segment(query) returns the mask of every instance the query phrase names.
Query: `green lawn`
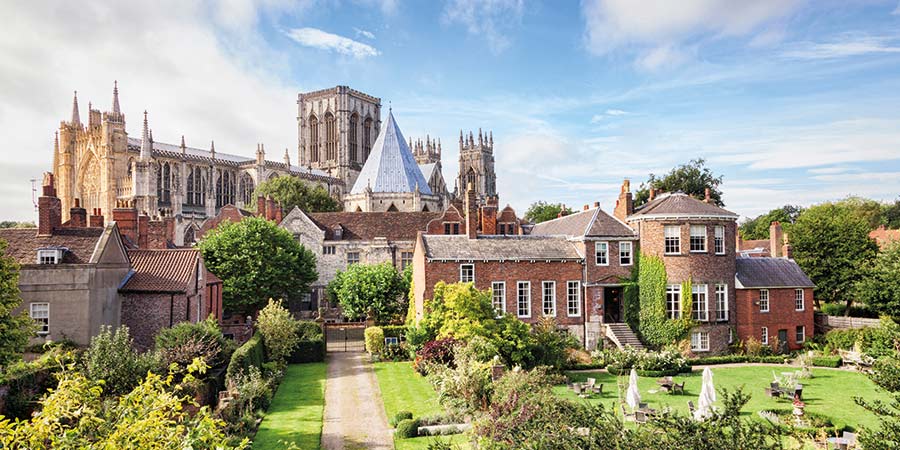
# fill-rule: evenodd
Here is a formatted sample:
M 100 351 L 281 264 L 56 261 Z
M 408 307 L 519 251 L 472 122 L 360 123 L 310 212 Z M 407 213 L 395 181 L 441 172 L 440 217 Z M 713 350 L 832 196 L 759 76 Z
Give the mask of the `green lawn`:
M 868 400 L 877 399 L 888 400 L 889 396 L 879 389 L 863 374 L 851 371 L 813 368 L 813 378 L 801 380 L 804 387 L 802 395 L 807 411 L 829 416 L 836 426 L 848 425 L 855 428 L 862 426 L 878 426 L 876 416 L 854 403 L 853 397 L 858 396 Z M 749 416 L 758 417 L 757 412 L 766 409 L 788 409 L 792 406 L 790 400 L 769 398 L 763 391 L 773 379 L 773 371 L 777 374 L 797 370 L 793 367 L 773 365 L 772 366 L 712 367 L 716 389 L 725 387 L 732 391 L 741 385 L 752 397 L 742 411 Z M 687 414 L 688 410 L 687 401 L 692 400 L 697 404 L 702 378 L 700 370 L 690 374 L 683 374 L 675 377 L 676 382 L 686 381 L 685 395 L 671 395 L 663 392 L 649 393 L 657 389 L 656 378 L 639 377 L 638 383 L 642 400 L 654 408 L 668 407 Z M 590 376 L 604 385 L 602 398 L 586 400 L 618 408 L 617 399 L 624 396 L 628 381 L 628 376 L 617 377 L 604 372 L 581 373 L 570 373 L 574 380 L 583 380 Z M 565 386 L 555 386 L 554 391 L 560 396 L 572 399 L 579 398 Z M 617 382 L 622 383 L 622 392 L 620 395 Z
M 381 362 L 373 364 L 380 388 L 386 414 L 389 420 L 399 411 L 406 410 L 412 412 L 413 416 L 417 418 L 442 413 L 443 409 L 438 402 L 437 394 L 428 380 L 414 371 L 410 362 Z M 436 440 L 444 442 L 465 443 L 465 436 L 454 436 L 421 437 L 410 439 L 394 439 L 396 450 L 418 450 L 427 449 L 428 444 Z
M 324 407 L 324 394 L 326 375 L 326 363 L 319 363 L 297 364 L 289 365 L 267 413 L 261 424 L 253 442 L 253 449 L 258 450 L 280 449 L 285 447 L 279 441 L 292 442 L 304 450 L 320 449 Z

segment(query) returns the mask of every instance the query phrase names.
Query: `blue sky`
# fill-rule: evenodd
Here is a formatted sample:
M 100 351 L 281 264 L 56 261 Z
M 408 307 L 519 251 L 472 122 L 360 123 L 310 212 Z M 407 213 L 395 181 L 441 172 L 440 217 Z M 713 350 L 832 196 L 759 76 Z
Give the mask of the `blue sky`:
M 88 100 L 107 108 L 113 79 L 118 79 L 130 134 L 139 134 L 139 114 L 147 108 L 157 141 L 177 142 L 184 133 L 189 145 L 205 146 L 214 138 L 219 151 L 251 156 L 260 141 L 277 161 L 286 146 L 296 158 L 296 92 L 346 84 L 389 102 L 406 137 L 441 137 L 444 149 L 444 175 L 451 184 L 456 172 L 458 130 L 493 129 L 501 200 L 522 211 L 535 200 L 560 201 L 575 207 L 598 200 L 609 211 L 624 177 L 635 183 L 699 156 L 726 179 L 723 188 L 727 208 L 749 217 L 786 203 L 806 205 L 856 194 L 890 202 L 900 195 L 900 10 L 897 0 L 874 1 L 724 0 L 586 0 L 582 2 L 537 2 L 522 0 L 375 1 L 194 0 L 125 5 L 46 3 L 0 5 L 0 13 L 20 20 L 0 35 L 0 132 L 9 138 L 0 172 L 3 218 L 30 219 L 32 212 L 29 180 L 49 168 L 54 127 L 69 114 L 72 90 L 79 90 L 83 116 Z

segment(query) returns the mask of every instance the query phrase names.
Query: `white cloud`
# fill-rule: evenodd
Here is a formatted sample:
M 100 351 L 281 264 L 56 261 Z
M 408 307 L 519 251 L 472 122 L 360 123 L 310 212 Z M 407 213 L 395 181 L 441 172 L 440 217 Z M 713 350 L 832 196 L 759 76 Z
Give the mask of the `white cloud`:
M 375 39 L 375 35 L 372 32 L 358 28 L 355 27 L 353 28 L 357 36 L 362 36 L 369 39 Z
M 619 109 L 607 109 L 605 113 L 608 115 L 613 116 L 617 116 L 628 115 L 629 113 L 623 110 Z
M 898 5 L 894 11 L 893 10 L 892 15 L 900 15 L 900 3 L 898 3 Z
M 890 44 L 893 39 L 877 36 L 869 36 L 852 33 L 843 35 L 831 42 L 824 43 L 806 42 L 796 44 L 781 53 L 782 57 L 794 59 L 836 59 L 871 54 L 900 53 L 900 46 Z
M 499 53 L 509 47 L 512 41 L 509 36 L 513 28 L 520 23 L 524 10 L 524 0 L 448 0 L 443 11 L 442 21 L 447 24 L 457 23 L 465 26 L 469 34 L 478 37 L 483 36 L 492 52 Z
M 629 115 L 632 113 L 619 109 L 607 109 L 604 113 L 600 114 L 596 114 L 591 117 L 590 123 L 594 124 L 602 122 L 605 118 L 610 117 L 617 117 Z
M 381 53 L 372 46 L 354 40 L 346 37 L 324 31 L 316 28 L 306 27 L 288 30 L 286 33 L 290 38 L 301 45 L 335 52 L 357 58 L 361 58 L 373 56 L 377 56 Z

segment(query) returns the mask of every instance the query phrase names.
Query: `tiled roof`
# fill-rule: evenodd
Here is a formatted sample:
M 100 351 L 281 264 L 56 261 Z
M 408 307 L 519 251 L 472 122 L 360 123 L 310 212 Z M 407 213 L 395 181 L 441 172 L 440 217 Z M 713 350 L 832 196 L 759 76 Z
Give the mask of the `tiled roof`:
M 592 236 L 635 237 L 635 232 L 620 221 L 609 215 L 599 208 L 594 208 L 573 213 L 563 217 L 535 224 L 531 232 L 534 235 Z
M 120 290 L 128 292 L 155 292 L 178 293 L 186 292 L 194 278 L 195 268 L 200 256 L 199 250 L 193 249 L 170 249 L 168 250 L 129 250 L 128 253 L 134 272 L 125 284 Z
M 663 194 L 651 201 L 635 209 L 634 213 L 627 219 L 641 219 L 642 217 L 665 216 L 721 216 L 732 217 L 738 219 L 738 215 L 713 204 L 698 200 L 684 193 L 673 193 L 669 194 Z
M 740 240 L 738 251 L 738 253 L 751 253 L 758 256 L 762 256 L 766 257 L 770 256 L 770 241 L 767 239 L 762 239 L 760 240 Z
M 362 194 L 367 188 L 371 188 L 372 192 L 386 192 L 390 193 L 413 192 L 417 186 L 422 194 L 431 195 L 432 193 L 425 178 L 405 140 L 392 114 L 389 113 L 388 120 L 384 123 L 368 157 L 350 193 L 355 194 Z
M 738 257 L 736 261 L 736 278 L 741 288 L 776 288 L 780 287 L 811 288 L 816 287 L 813 283 L 794 260 L 783 258 L 759 257 Z
M 334 240 L 334 228 L 339 225 L 343 228 L 342 235 L 342 240 L 372 240 L 379 237 L 387 238 L 389 240 L 415 240 L 419 231 L 426 231 L 428 222 L 441 216 L 441 212 L 327 212 L 325 213 L 311 213 L 307 215 L 326 233 L 326 240 Z
M 483 236 L 476 239 L 470 239 L 464 235 L 423 235 L 423 241 L 427 258 L 441 260 L 578 260 L 582 259 L 575 246 L 564 237 L 556 236 Z
M 7 255 L 12 257 L 20 264 L 37 264 L 37 250 L 43 248 L 66 248 L 61 264 L 88 264 L 104 231 L 104 228 L 78 228 L 60 228 L 55 230 L 51 236 L 38 236 L 36 228 L 8 229 L 0 229 L 0 238 L 8 242 Z
M 869 237 L 875 240 L 880 248 L 884 248 L 892 242 L 895 241 L 900 241 L 900 230 L 896 230 L 886 229 L 883 225 L 877 229 L 870 232 Z

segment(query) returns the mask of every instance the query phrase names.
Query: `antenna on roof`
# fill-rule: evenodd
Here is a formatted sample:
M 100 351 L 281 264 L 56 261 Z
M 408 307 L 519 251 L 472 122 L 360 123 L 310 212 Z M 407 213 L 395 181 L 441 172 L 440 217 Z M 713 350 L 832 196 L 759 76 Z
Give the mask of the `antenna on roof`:
M 36 196 L 37 189 L 36 188 L 36 180 L 37 179 L 33 178 L 29 180 L 31 182 L 32 198 L 33 205 L 36 212 L 38 211 L 38 204 Z

